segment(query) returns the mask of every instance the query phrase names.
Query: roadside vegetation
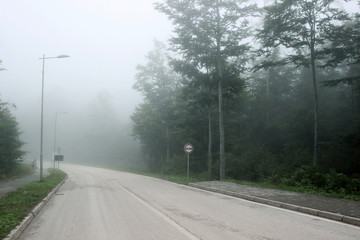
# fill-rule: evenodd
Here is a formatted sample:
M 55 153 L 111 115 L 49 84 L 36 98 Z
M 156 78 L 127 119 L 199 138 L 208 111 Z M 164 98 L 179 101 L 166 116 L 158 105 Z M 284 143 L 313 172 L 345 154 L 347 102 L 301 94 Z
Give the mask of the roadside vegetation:
M 65 179 L 66 175 L 63 171 L 50 169 L 51 172 L 49 176 L 45 177 L 43 181 L 39 181 L 33 182 L 20 188 L 13 192 L 11 192 L 0 198 L 0 239 L 5 238 L 31 211 L 34 207 L 38 204 L 60 183 Z
M 333 169 L 326 173 L 320 171 L 316 168 L 312 166 L 303 166 L 292 172 L 283 176 L 275 175 L 269 177 L 258 182 L 244 181 L 243 180 L 229 179 L 227 181 L 239 184 L 249 185 L 258 187 L 271 188 L 281 190 L 291 191 L 338 198 L 360 201 L 360 182 L 359 178 L 351 178 L 344 174 L 337 172 Z
M 19 174 L 15 171 L 22 171 L 17 160 L 21 158 L 25 153 L 20 149 L 24 144 L 20 139 L 20 131 L 15 117 L 12 112 L 16 107 L 15 105 L 10 103 L 4 102 L 0 99 L 0 180 Z
M 165 14 L 174 26 L 174 32 L 168 44 L 155 41 L 153 50 L 146 55 L 146 61 L 137 67 L 136 81 L 133 87 L 143 95 L 143 101 L 136 109 L 131 118 L 133 122 L 132 134 L 140 142 L 143 162 L 149 172 L 167 175 L 186 176 L 186 158 L 183 148 L 186 143 L 191 143 L 195 150 L 190 156 L 190 176 L 208 176 L 207 179 L 222 180 L 230 179 L 259 183 L 263 182 L 278 186 L 283 186 L 300 191 L 355 199 L 359 197 L 360 177 L 360 50 L 360 13 L 346 13 L 335 1 L 316 0 L 312 1 L 270 1 L 266 7 L 259 9 L 248 1 L 215 1 L 211 5 L 208 0 L 186 1 L 163 0 L 156 4 L 156 9 Z M 249 24 L 249 19 L 259 21 L 255 27 Z
M 224 181 L 239 184 L 257 187 L 266 188 L 289 191 L 304 193 L 351 200 L 360 201 L 360 182 L 358 178 L 351 178 L 342 173 L 338 173 L 334 170 L 331 170 L 330 173 L 322 173 L 317 169 L 310 165 L 311 166 L 303 166 L 297 169 L 292 174 L 287 174 L 281 177 L 277 175 L 271 176 L 260 181 L 249 181 L 230 178 L 225 179 Z M 127 171 L 134 173 L 153 177 L 180 184 L 186 185 L 189 183 L 193 183 L 205 181 L 213 181 L 217 179 L 205 173 L 201 174 L 192 174 L 188 179 L 185 173 L 181 175 L 176 175 L 167 173 L 159 173 L 139 171 Z

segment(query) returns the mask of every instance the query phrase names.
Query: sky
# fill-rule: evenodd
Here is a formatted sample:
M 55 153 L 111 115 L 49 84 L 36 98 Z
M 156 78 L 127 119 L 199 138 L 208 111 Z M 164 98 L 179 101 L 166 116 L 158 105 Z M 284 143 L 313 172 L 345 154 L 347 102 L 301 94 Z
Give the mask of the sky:
M 47 155 L 51 154 L 53 146 L 55 119 L 56 112 L 67 112 L 67 114 L 59 114 L 57 118 L 57 136 L 59 144 L 66 144 L 68 140 L 63 135 L 71 135 L 71 131 L 81 128 L 90 117 L 92 110 L 101 97 L 105 95 L 120 121 L 126 122 L 137 104 L 141 103 L 141 95 L 131 88 L 135 81 L 136 65 L 144 63 L 146 54 L 153 49 L 153 39 L 166 42 L 172 31 L 172 27 L 166 16 L 153 9 L 153 0 L 30 0 L 0 0 L 0 59 L 6 71 L 0 71 L 0 97 L 2 101 L 16 103 L 17 109 L 13 111 L 17 118 L 22 135 L 22 139 L 28 143 L 23 147 L 28 153 L 29 158 L 39 158 L 40 138 L 41 83 L 42 75 L 42 56 L 53 57 L 65 54 L 71 58 L 56 59 L 46 59 L 45 64 L 44 107 L 44 151 Z

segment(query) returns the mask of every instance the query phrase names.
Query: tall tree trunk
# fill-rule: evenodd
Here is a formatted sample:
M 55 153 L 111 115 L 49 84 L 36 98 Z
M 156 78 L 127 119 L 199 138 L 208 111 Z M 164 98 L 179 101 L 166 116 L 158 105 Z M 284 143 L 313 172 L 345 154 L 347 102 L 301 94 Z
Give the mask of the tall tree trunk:
M 169 143 L 169 130 L 167 126 L 166 127 L 166 145 L 167 143 L 166 150 L 166 161 L 169 161 L 170 154 Z
M 217 6 L 217 38 L 216 36 L 217 52 L 216 56 L 217 60 L 218 76 L 219 77 L 218 84 L 218 101 L 219 107 L 218 105 L 219 113 L 219 121 L 220 143 L 220 180 L 224 180 L 225 178 L 225 135 L 223 117 L 223 93 L 222 89 L 223 79 L 223 71 L 221 51 L 221 40 L 222 34 L 220 30 L 220 20 L 221 16 L 220 15 L 219 3 L 218 1 L 216 2 Z
M 269 114 L 270 102 L 269 104 L 270 100 L 270 83 L 271 73 L 269 70 L 268 75 L 266 78 L 266 101 L 265 108 L 266 106 L 265 112 L 266 110 L 266 117 L 265 115 L 266 121 L 266 125 L 264 126 L 268 127 L 269 125 Z
M 311 24 L 310 23 L 311 31 L 311 40 L 310 44 L 311 58 L 312 78 L 313 78 L 314 98 L 314 146 L 313 165 L 316 166 L 317 164 L 317 155 L 318 135 L 318 94 L 317 83 L 316 72 L 315 60 L 316 58 L 315 51 L 316 25 L 314 9 L 312 13 L 313 19 L 313 20 Z
M 313 165 L 316 166 L 317 164 L 317 154 L 318 136 L 318 97 L 317 82 L 315 64 L 315 59 L 313 56 L 311 58 L 312 76 L 313 80 L 314 96 L 314 146 Z M 312 55 L 313 55 L 314 54 L 312 49 Z
M 212 131 L 211 114 L 211 108 L 209 105 L 208 112 L 208 171 L 209 175 L 211 175 L 212 161 Z
M 223 109 L 223 101 L 222 84 L 223 78 L 222 67 L 221 58 L 222 57 L 218 56 L 218 69 L 219 73 L 218 88 L 218 95 L 219 123 L 220 143 L 220 179 L 221 181 L 225 179 L 225 136 L 224 127 L 223 116 L 223 112 L 222 107 Z
M 223 103 L 222 84 L 222 76 L 221 63 L 219 63 L 219 83 L 218 87 L 219 101 L 219 121 L 220 141 L 220 180 L 224 180 L 225 178 L 225 135 L 224 130 L 223 113 L 222 109 Z

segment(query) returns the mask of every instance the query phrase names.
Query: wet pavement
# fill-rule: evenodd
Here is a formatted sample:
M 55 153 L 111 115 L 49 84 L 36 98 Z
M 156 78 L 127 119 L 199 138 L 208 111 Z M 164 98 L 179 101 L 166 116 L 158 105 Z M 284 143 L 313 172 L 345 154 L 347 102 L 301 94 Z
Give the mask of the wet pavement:
M 350 217 L 360 219 L 360 201 L 355 201 L 314 195 L 280 190 L 256 187 L 226 182 L 212 181 L 210 182 L 201 182 L 194 184 L 189 184 L 192 186 L 204 189 L 234 196 L 239 195 L 240 198 L 251 200 L 251 196 L 256 199 L 265 200 L 262 202 L 266 204 L 266 200 L 270 200 L 269 202 L 273 202 L 278 204 L 270 204 L 275 206 L 279 205 L 281 208 L 281 203 L 307 208 L 331 213 Z

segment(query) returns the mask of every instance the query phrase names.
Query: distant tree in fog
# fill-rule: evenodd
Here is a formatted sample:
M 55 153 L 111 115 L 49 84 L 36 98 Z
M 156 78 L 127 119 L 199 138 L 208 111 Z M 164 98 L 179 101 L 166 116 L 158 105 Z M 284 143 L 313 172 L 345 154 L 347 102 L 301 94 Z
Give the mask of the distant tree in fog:
M 0 60 L 0 71 L 6 70 L 6 69 L 2 67 L 2 60 Z

